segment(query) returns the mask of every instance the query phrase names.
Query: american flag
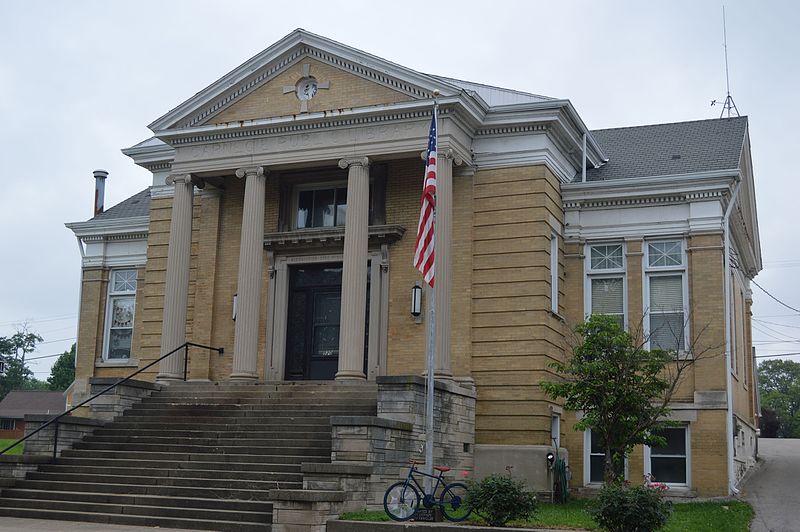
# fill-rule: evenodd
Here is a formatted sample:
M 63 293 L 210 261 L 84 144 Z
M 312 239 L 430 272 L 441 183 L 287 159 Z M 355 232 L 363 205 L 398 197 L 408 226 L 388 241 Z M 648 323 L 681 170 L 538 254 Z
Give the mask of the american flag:
M 422 274 L 425 282 L 434 287 L 434 230 L 436 191 L 437 139 L 437 114 L 434 108 L 430 130 L 426 161 L 426 166 L 423 184 L 423 189 L 419 222 L 415 248 L 414 265 Z

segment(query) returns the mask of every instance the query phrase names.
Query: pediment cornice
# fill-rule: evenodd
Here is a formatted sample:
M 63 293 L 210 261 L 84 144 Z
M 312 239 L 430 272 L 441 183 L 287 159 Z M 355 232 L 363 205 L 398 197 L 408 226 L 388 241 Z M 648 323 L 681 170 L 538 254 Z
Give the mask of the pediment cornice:
M 407 95 L 414 99 L 430 99 L 435 88 L 444 96 L 454 96 L 462 91 L 454 85 L 385 60 L 326 38 L 298 29 L 255 56 L 147 126 L 156 133 L 171 128 L 182 129 L 201 125 L 218 113 L 273 78 L 280 73 L 305 58 L 311 58 Z

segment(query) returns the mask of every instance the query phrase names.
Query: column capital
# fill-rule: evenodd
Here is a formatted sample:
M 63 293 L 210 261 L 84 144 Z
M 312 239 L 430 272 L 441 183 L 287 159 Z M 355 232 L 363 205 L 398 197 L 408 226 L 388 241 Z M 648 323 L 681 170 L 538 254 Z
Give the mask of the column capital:
M 443 160 L 451 160 L 455 166 L 459 166 L 464 164 L 464 160 L 461 156 L 457 154 L 450 148 L 447 148 L 441 152 L 437 152 L 437 158 Z M 420 151 L 420 157 L 423 161 L 427 161 L 427 150 Z
M 255 166 L 253 167 L 246 167 L 240 168 L 236 170 L 235 174 L 237 178 L 252 177 L 259 177 L 267 175 L 268 171 L 262 166 Z
M 173 174 L 168 176 L 164 182 L 168 185 L 179 184 L 186 184 L 194 181 L 194 177 L 192 174 L 189 173 L 185 174 Z
M 365 157 L 355 157 L 343 158 L 338 161 L 338 165 L 341 169 L 345 169 L 351 166 L 358 166 L 367 167 L 370 165 L 370 161 L 368 157 L 364 156 Z

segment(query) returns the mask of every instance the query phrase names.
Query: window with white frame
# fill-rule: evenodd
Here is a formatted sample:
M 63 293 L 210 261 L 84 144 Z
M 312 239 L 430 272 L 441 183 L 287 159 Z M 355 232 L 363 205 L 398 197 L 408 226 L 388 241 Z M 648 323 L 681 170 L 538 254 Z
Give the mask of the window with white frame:
M 645 448 L 645 473 L 651 475 L 655 481 L 668 484 L 689 485 L 689 433 L 688 426 L 681 427 L 669 427 L 658 433 L 666 442 L 665 446 Z
M 559 302 L 558 293 L 559 289 L 558 282 L 559 277 L 558 258 L 558 236 L 554 233 L 552 233 L 550 243 L 550 263 L 551 285 L 551 312 L 558 314 L 559 308 Z
M 560 447 L 560 424 L 561 416 L 557 413 L 553 413 L 551 416 L 551 442 L 555 448 Z
M 646 326 L 650 349 L 660 349 L 681 352 L 685 350 L 686 334 L 686 312 L 685 303 L 686 299 L 685 266 L 683 244 L 682 240 L 648 242 L 646 247 L 647 255 L 645 264 L 646 274 Z
M 108 302 L 107 307 L 104 356 L 108 360 L 126 360 L 131 358 L 131 352 L 135 307 L 135 298 L 137 286 L 137 273 L 135 269 L 126 270 L 112 270 L 108 290 Z
M 605 314 L 616 318 L 621 326 L 625 327 L 625 265 L 623 244 L 603 244 L 589 246 L 587 276 L 587 314 Z
M 585 483 L 602 483 L 604 480 L 605 456 L 605 451 L 603 442 L 596 432 L 592 431 L 591 429 L 587 429 L 585 435 L 585 452 L 585 459 L 589 465 L 584 469 L 588 474 Z

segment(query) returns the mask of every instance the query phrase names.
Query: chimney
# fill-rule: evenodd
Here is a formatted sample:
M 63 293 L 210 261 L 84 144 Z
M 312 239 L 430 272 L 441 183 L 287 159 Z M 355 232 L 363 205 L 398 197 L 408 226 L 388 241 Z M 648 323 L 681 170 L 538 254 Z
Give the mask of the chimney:
M 108 172 L 99 168 L 93 172 L 95 179 L 95 188 L 94 211 L 94 217 L 104 212 L 104 197 L 105 181 L 108 176 Z

